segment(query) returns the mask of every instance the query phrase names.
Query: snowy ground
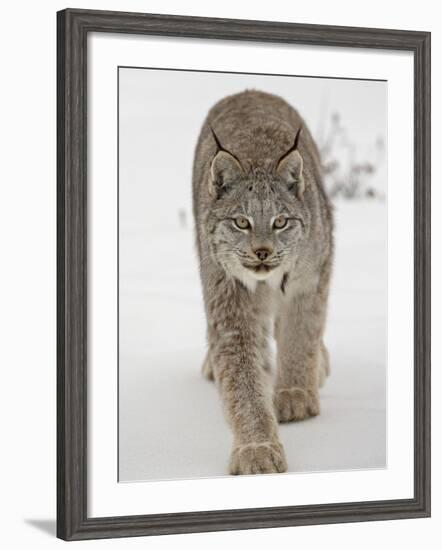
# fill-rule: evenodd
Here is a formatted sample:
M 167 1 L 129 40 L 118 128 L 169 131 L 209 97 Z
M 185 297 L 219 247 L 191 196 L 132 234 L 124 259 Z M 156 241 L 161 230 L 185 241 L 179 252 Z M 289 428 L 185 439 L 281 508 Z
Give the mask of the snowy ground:
M 150 236 L 120 232 L 120 288 L 119 449 L 120 481 L 205 477 L 225 475 L 231 444 L 231 435 L 224 419 L 216 387 L 201 377 L 200 369 L 205 350 L 205 324 L 191 229 L 163 229 L 159 241 L 156 230 L 148 232 Z M 280 426 L 280 435 L 285 447 L 290 472 L 383 468 L 386 462 L 386 203 L 353 201 L 336 205 L 336 258 L 326 339 L 330 351 L 332 374 L 322 391 L 322 412 L 320 416 L 303 422 Z

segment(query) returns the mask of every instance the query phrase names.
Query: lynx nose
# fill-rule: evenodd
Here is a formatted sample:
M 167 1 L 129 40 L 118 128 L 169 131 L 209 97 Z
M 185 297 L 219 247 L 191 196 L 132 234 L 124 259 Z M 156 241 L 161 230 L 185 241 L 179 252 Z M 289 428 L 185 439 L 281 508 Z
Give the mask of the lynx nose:
M 264 261 L 270 256 L 271 252 L 269 249 L 265 248 L 262 248 L 254 250 L 254 254 L 258 257 L 259 260 Z

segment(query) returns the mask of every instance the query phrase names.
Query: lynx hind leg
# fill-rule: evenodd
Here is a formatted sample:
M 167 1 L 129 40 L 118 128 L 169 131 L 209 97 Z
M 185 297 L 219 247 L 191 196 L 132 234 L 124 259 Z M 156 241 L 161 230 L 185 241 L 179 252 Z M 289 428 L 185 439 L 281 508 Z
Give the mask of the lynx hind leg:
M 330 370 L 329 353 L 324 343 L 321 341 L 319 360 L 319 387 L 323 387 L 326 381 L 326 379 L 330 374 Z
M 278 422 L 286 422 L 297 421 L 316 416 L 320 414 L 319 388 L 321 376 L 321 365 L 325 357 L 322 335 L 325 301 L 321 295 L 316 293 L 297 296 L 293 299 L 282 304 L 282 309 L 277 328 L 278 365 L 274 397 L 274 401 Z
M 275 393 L 274 401 L 278 422 L 282 423 L 303 420 L 307 418 L 316 416 L 320 414 L 320 409 L 319 396 L 317 392 L 313 390 L 307 390 L 303 388 L 294 386 L 295 387 L 277 389 Z
M 202 373 L 203 377 L 210 381 L 214 381 L 215 377 L 214 376 L 214 370 L 211 355 L 210 350 L 208 350 L 202 366 Z

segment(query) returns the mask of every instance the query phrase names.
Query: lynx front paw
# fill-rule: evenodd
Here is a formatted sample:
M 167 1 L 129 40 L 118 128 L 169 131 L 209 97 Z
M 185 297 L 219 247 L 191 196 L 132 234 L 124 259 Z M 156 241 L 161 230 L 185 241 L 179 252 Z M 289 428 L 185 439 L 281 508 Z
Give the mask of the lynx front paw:
M 235 475 L 261 474 L 276 473 L 281 473 L 287 471 L 287 465 L 284 450 L 282 446 L 279 442 L 272 442 L 268 442 L 247 444 L 234 448 L 231 457 L 229 469 L 230 474 Z
M 279 422 L 288 422 L 302 420 L 309 417 L 316 416 L 320 413 L 319 396 L 317 391 L 310 391 L 297 387 L 281 388 L 276 390 L 274 398 L 277 417 Z

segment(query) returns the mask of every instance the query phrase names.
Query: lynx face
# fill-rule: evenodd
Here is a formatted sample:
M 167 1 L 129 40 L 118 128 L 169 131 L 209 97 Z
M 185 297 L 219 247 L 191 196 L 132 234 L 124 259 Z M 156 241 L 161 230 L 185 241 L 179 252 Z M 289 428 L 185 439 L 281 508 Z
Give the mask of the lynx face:
M 280 281 L 283 274 L 292 264 L 305 237 L 308 214 L 304 212 L 302 201 L 298 199 L 293 188 L 284 181 L 265 172 L 256 172 L 251 176 L 228 184 L 216 200 L 209 217 L 211 249 L 217 260 L 227 272 L 243 281 L 248 286 L 253 286 L 252 281 L 275 280 Z
M 213 136 L 219 148 L 211 164 L 209 188 L 214 201 L 208 220 L 208 234 L 212 253 L 227 272 L 243 281 L 249 287 L 256 285 L 256 281 L 268 280 L 279 284 L 285 268 L 289 269 L 293 262 L 304 238 L 308 215 L 302 207 L 304 187 L 303 170 L 303 160 L 297 149 L 300 129 L 296 134 L 293 145 L 280 159 L 262 159 L 259 164 L 249 165 L 247 172 L 236 156 L 223 148 L 212 128 Z

